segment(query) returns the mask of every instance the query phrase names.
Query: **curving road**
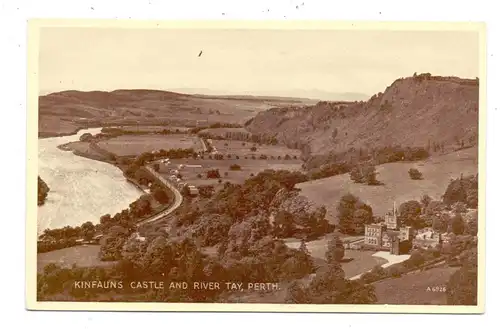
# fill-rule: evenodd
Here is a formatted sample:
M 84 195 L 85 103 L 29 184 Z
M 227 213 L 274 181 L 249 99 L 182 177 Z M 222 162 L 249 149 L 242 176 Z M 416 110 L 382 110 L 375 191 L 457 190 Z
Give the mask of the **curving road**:
M 156 221 L 167 216 L 172 213 L 178 208 L 179 208 L 183 201 L 183 197 L 178 189 L 167 180 L 164 178 L 150 166 L 146 165 L 146 169 L 154 176 L 163 184 L 169 188 L 174 194 L 174 202 L 170 208 L 146 219 L 137 224 L 138 227 L 144 224 Z

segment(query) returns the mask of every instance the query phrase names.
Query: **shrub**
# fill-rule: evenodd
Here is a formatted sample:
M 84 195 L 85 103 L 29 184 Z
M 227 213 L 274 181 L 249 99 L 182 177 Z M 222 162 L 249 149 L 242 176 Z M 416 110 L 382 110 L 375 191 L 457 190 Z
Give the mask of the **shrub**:
M 208 170 L 206 174 L 207 174 L 207 178 L 220 178 L 220 174 L 218 169 L 211 169 L 213 170 Z
M 422 174 L 418 169 L 414 168 L 410 168 L 408 172 L 411 179 L 414 180 L 418 180 L 422 179 Z
M 253 152 L 257 151 L 257 148 L 254 146 L 253 146 L 249 149 Z
M 229 169 L 232 170 L 241 170 L 241 166 L 237 164 L 233 164 L 231 165 L 230 165 Z

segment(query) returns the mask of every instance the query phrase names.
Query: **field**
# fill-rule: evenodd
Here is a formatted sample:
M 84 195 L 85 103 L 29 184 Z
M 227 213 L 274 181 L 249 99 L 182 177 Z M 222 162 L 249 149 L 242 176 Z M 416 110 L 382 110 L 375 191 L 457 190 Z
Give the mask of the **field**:
M 198 168 L 192 167 L 186 167 L 179 172 L 184 182 L 195 185 L 218 185 L 218 179 L 206 179 L 206 171 L 213 169 L 218 169 L 223 182 L 228 181 L 241 184 L 253 174 L 255 175 L 266 169 L 276 169 L 299 170 L 301 166 L 300 161 L 296 160 L 268 160 L 236 159 L 234 155 L 229 159 L 220 160 L 200 159 L 195 160 L 191 159 L 183 159 L 171 160 L 171 164 L 168 170 L 160 170 L 160 174 L 168 177 L 170 174 L 169 170 L 177 169 L 178 165 L 198 165 L 203 166 Z M 237 164 L 241 166 L 241 170 L 229 170 L 231 164 Z M 202 178 L 197 177 L 200 173 Z
M 98 256 L 100 245 L 82 245 L 53 251 L 44 253 L 37 254 L 37 270 L 40 272 L 47 264 L 54 263 L 64 267 L 70 267 L 75 264 L 80 267 L 103 266 L 108 266 L 114 264 L 113 262 L 104 262 L 99 260 Z
M 346 275 L 346 278 L 350 278 L 370 270 L 377 265 L 381 265 L 389 262 L 385 259 L 380 257 L 373 256 L 374 251 L 368 251 L 350 250 L 346 249 L 344 257 L 344 262 L 342 262 L 342 267 Z M 321 265 L 325 264 L 325 255 L 327 250 L 328 242 L 332 237 L 332 233 L 327 235 L 317 240 L 306 242 L 307 248 L 313 258 L 314 258 L 317 265 Z M 295 239 L 288 239 L 284 241 L 288 247 L 297 249 L 300 245 L 300 241 Z M 345 242 L 354 240 L 358 238 L 352 237 L 353 238 L 345 237 L 340 238 Z
M 359 197 L 372 207 L 374 214 L 381 216 L 392 207 L 394 200 L 397 205 L 409 200 L 419 200 L 425 193 L 434 199 L 440 199 L 444 193 L 450 180 L 463 175 L 477 174 L 477 149 L 471 148 L 440 156 L 436 156 L 421 162 L 404 162 L 385 164 L 376 167 L 378 174 L 377 178 L 384 185 L 376 186 L 369 186 L 362 184 L 356 184 L 351 181 L 348 174 L 325 178 L 298 184 L 297 187 L 302 189 L 302 194 L 318 205 L 324 205 L 327 209 L 327 215 L 330 221 L 336 221 L 336 206 L 342 195 L 349 192 Z M 408 170 L 413 167 L 420 170 L 423 174 L 423 180 L 410 180 Z
M 180 148 L 185 149 L 192 148 L 197 150 L 202 148 L 200 140 L 195 136 L 182 134 L 160 135 L 150 134 L 152 135 L 123 135 L 108 140 L 104 140 L 98 143 L 99 147 L 104 149 L 119 156 L 125 156 L 138 155 L 144 152 L 149 152 L 162 149 L 167 150 Z
M 229 132 L 234 133 L 240 133 L 251 134 L 244 128 L 208 128 L 200 131 L 201 134 L 221 135 L 224 135 Z
M 416 272 L 397 278 L 386 279 L 374 284 L 377 298 L 379 304 L 394 304 L 417 305 L 422 305 L 426 304 L 433 305 L 446 305 L 446 296 L 445 292 L 430 291 L 427 287 L 444 287 L 451 276 L 458 268 L 446 267 L 438 267 L 421 272 Z
M 243 156 L 250 156 L 254 155 L 258 158 L 262 154 L 266 155 L 268 158 L 272 156 L 276 158 L 281 157 L 282 160 L 287 154 L 291 157 L 297 157 L 298 160 L 302 153 L 298 150 L 288 148 L 284 146 L 276 145 L 268 145 L 262 144 L 262 145 L 245 142 L 234 140 L 213 140 L 213 145 L 217 150 L 219 152 L 225 155 L 227 154 Z M 254 146 L 256 147 L 256 151 L 249 150 Z

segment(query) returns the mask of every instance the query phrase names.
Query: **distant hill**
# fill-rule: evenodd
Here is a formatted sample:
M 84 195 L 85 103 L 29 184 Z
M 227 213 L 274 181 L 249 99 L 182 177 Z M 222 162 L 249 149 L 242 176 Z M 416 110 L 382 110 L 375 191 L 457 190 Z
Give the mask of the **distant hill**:
M 313 106 L 299 106 L 279 107 L 261 112 L 253 119 L 247 122 L 246 129 L 254 134 L 269 135 L 276 137 L 278 141 L 295 148 L 301 148 L 307 156 L 327 155 L 332 152 L 341 152 L 359 148 L 368 149 L 395 145 L 424 147 L 439 143 L 447 146 L 476 145 L 478 130 L 478 120 L 479 84 L 478 80 L 433 76 L 429 74 L 422 74 L 411 77 L 398 79 L 385 90 L 362 102 L 320 102 Z
M 201 122 L 205 124 L 218 122 L 243 124 L 260 111 L 275 107 L 312 104 L 317 102 L 279 97 L 224 96 L 193 95 L 166 91 L 139 89 L 134 90 L 96 91 L 65 91 L 54 93 L 39 97 L 39 136 L 43 137 L 72 134 L 79 129 L 91 126 L 118 125 L 159 125 L 194 126 Z

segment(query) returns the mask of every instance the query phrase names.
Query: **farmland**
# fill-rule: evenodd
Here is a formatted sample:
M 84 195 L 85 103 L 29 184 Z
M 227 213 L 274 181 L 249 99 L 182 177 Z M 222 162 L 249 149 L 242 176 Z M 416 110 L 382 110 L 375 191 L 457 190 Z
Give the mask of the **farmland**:
M 409 200 L 419 200 L 425 193 L 434 199 L 440 199 L 449 183 L 450 179 L 477 173 L 477 148 L 471 148 L 439 156 L 434 156 L 425 161 L 417 162 L 403 162 L 384 164 L 376 167 L 378 174 L 377 179 L 383 183 L 378 186 L 371 186 L 353 183 L 348 174 L 330 177 L 298 184 L 297 187 L 302 189 L 302 194 L 318 205 L 326 205 L 328 219 L 332 221 L 336 220 L 336 206 L 342 196 L 349 192 L 357 196 L 371 206 L 375 215 L 382 215 L 392 207 L 394 200 L 397 205 Z M 423 173 L 423 180 L 411 180 L 408 174 L 409 168 L 416 168 Z
M 436 290 L 432 291 L 432 287 L 443 289 L 451 276 L 458 268 L 447 267 L 443 266 L 434 268 L 421 272 L 410 273 L 399 278 L 386 279 L 374 284 L 377 298 L 379 304 L 395 304 L 418 305 L 428 304 L 433 305 L 446 305 L 446 292 Z
M 268 157 L 268 158 L 272 157 L 284 159 L 287 154 L 294 159 L 299 159 L 301 152 L 298 150 L 288 148 L 284 146 L 276 145 L 270 145 L 262 144 L 262 145 L 245 142 L 234 140 L 213 140 L 212 143 L 219 153 L 226 155 L 227 154 L 252 157 L 250 156 L 254 155 L 258 158 L 260 155 L 264 155 Z M 255 151 L 250 150 L 255 145 Z
M 175 169 L 180 165 L 198 165 L 202 167 L 186 167 L 179 171 L 184 181 L 194 185 L 217 185 L 219 179 L 206 179 L 206 171 L 213 169 L 218 169 L 221 177 L 222 182 L 229 181 L 233 183 L 242 183 L 253 174 L 255 175 L 261 171 L 268 169 L 274 169 L 299 170 L 301 165 L 299 160 L 270 160 L 236 159 L 234 155 L 231 158 L 222 160 L 199 159 L 195 160 L 191 159 L 183 159 L 171 160 L 170 169 Z M 230 166 L 234 164 L 240 165 L 241 170 L 230 170 Z M 160 174 L 166 176 L 170 175 L 169 170 L 160 170 Z
M 196 136 L 180 134 L 163 135 L 146 134 L 148 135 L 124 135 L 106 140 L 100 141 L 98 144 L 99 147 L 118 156 L 127 156 L 138 155 L 144 152 L 149 152 L 162 149 L 166 150 L 173 149 L 187 149 L 192 148 L 197 150 L 202 148 L 200 140 Z

